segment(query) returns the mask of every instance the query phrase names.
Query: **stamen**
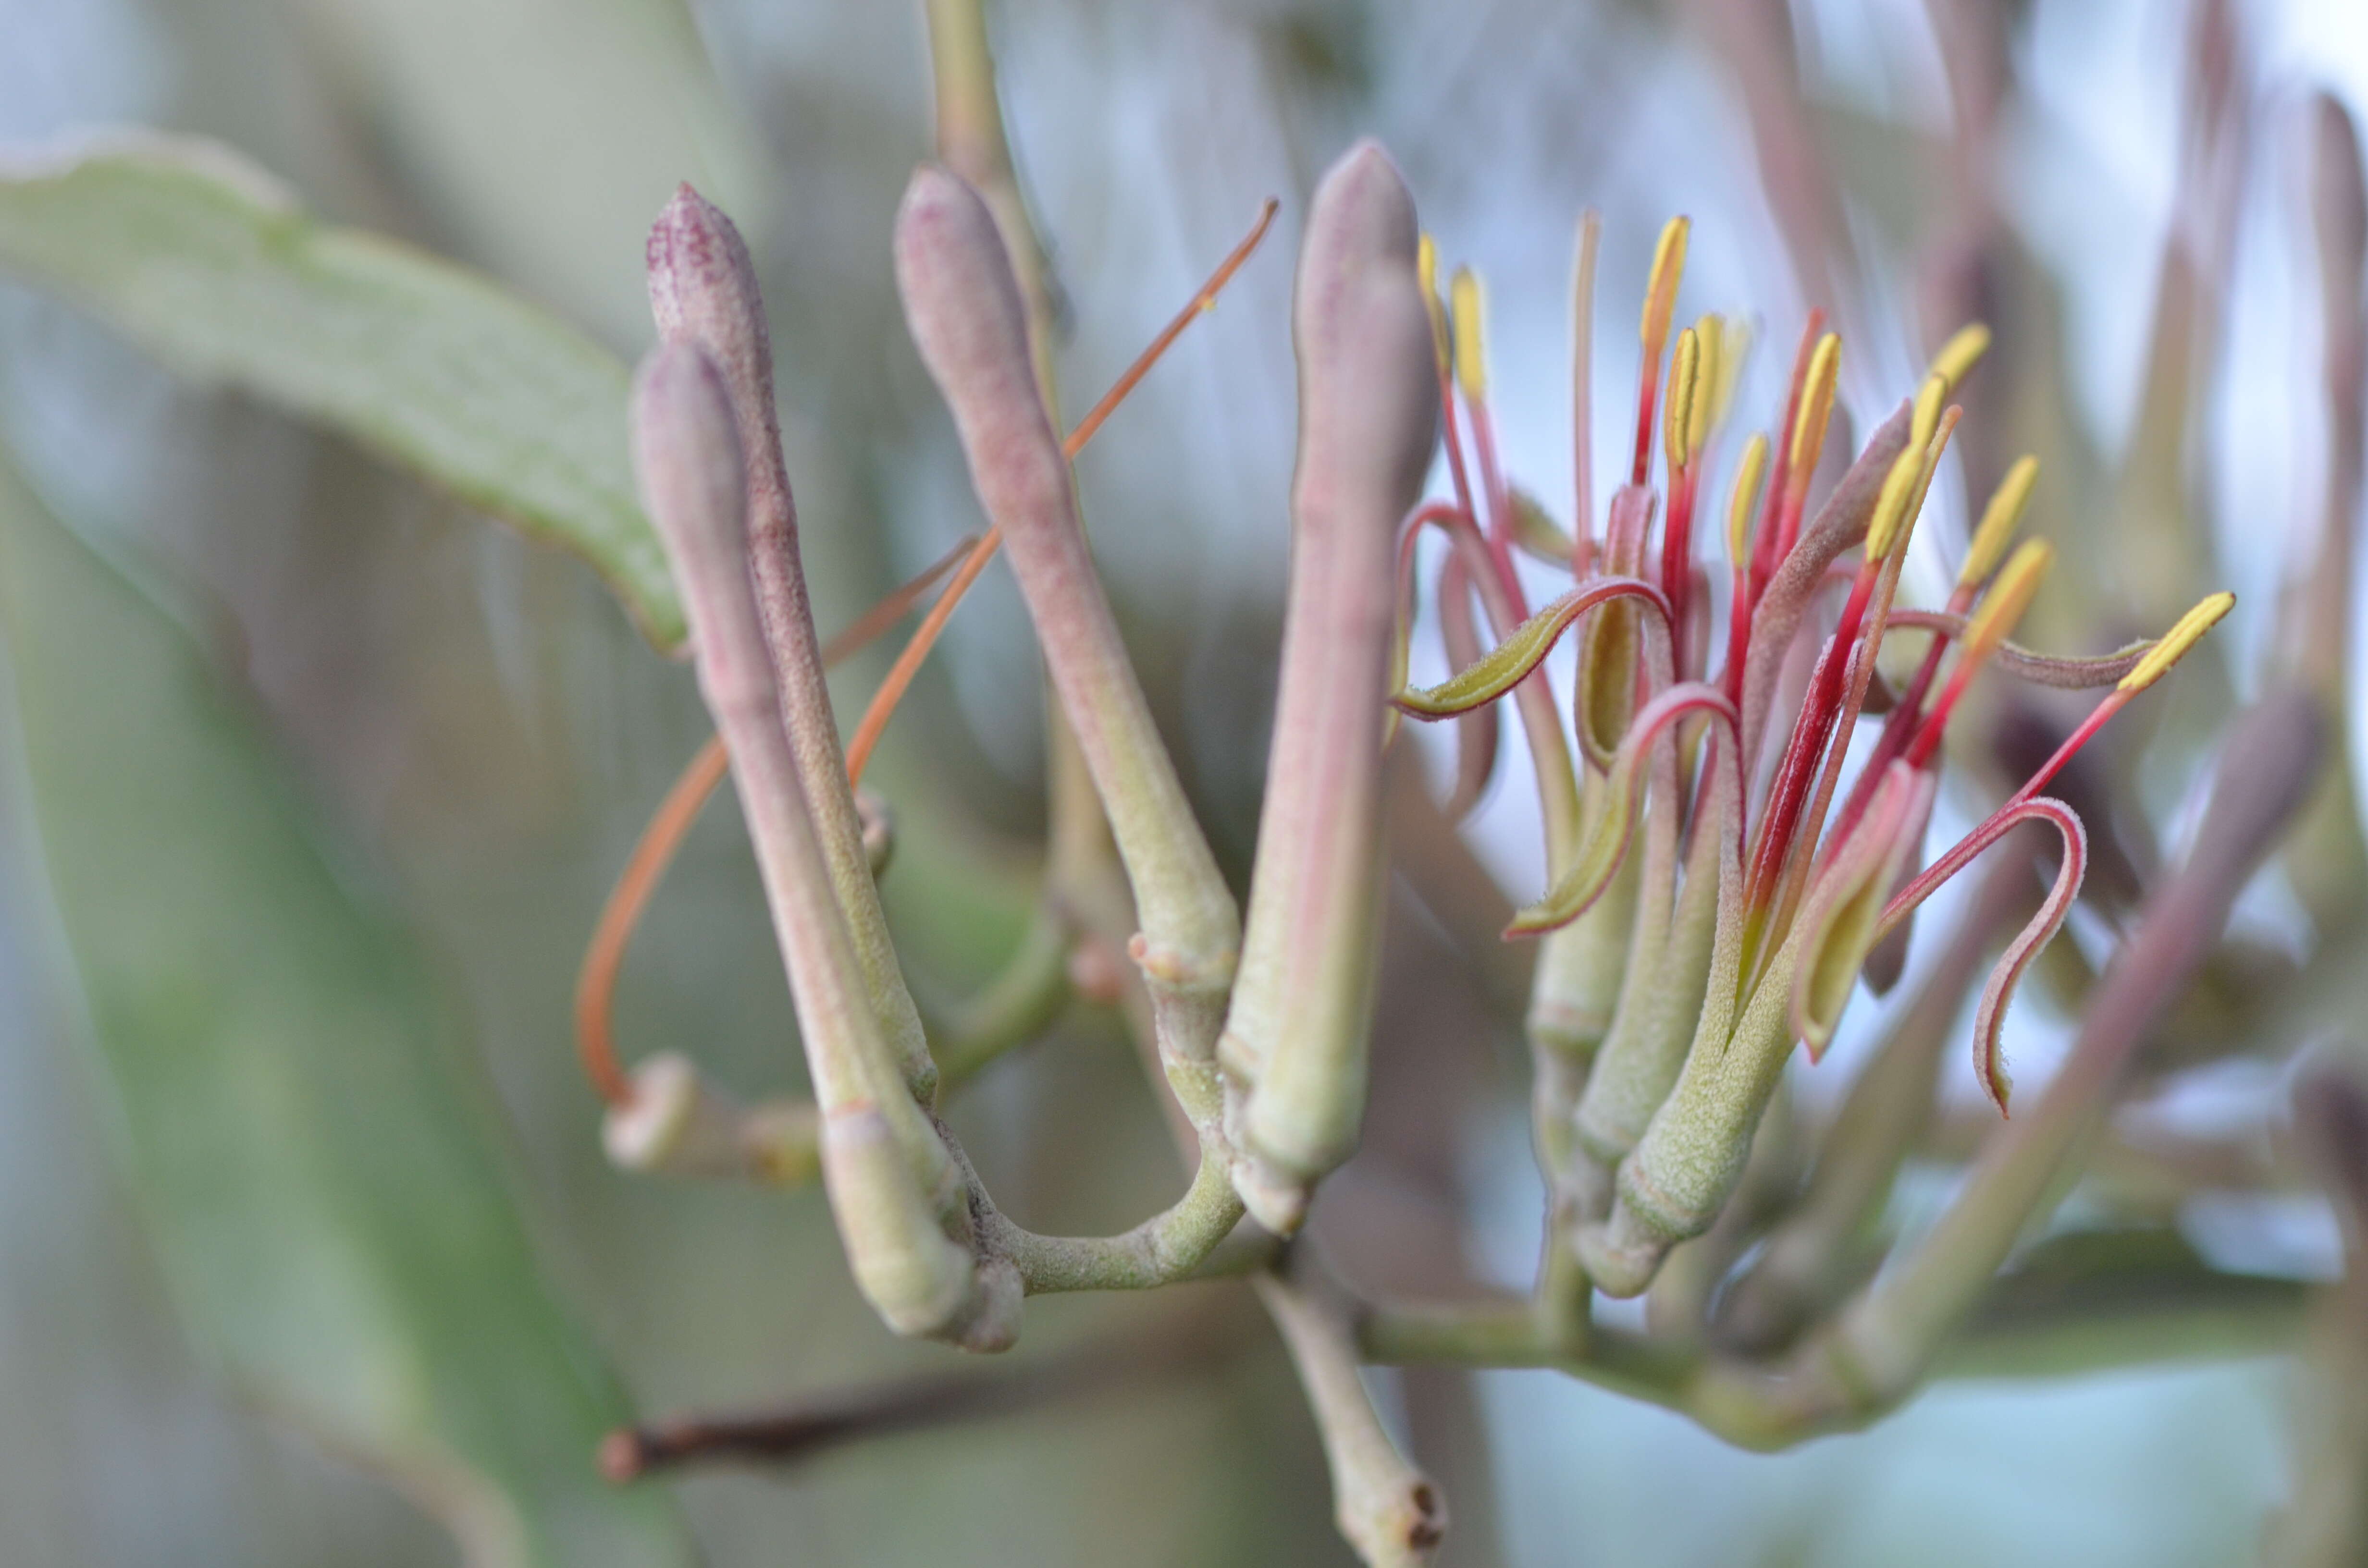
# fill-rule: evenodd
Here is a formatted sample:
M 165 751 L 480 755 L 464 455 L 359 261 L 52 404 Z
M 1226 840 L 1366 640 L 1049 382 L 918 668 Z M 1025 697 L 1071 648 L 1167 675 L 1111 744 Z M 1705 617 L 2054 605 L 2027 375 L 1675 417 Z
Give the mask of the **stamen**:
M 1723 357 L 1727 349 L 1724 320 L 1715 313 L 1705 313 L 1691 330 L 1698 345 L 1699 364 L 1690 398 L 1685 430 L 1685 460 L 1690 467 L 1705 446 L 1716 422 L 1716 393 L 1723 373 Z
M 2117 687 L 2118 693 L 2133 696 L 2155 683 L 2177 663 L 2234 607 L 2235 596 L 2226 591 L 2207 597 L 2180 619 Z
M 1595 278 L 1601 225 L 1600 213 L 1590 209 L 1580 215 L 1575 251 L 1571 290 L 1572 403 L 1575 508 L 1573 517 L 1574 548 L 1572 568 L 1575 575 L 1585 576 L 1591 566 L 1595 536 L 1593 517 L 1591 371 Z
M 1691 220 L 1681 215 L 1668 219 L 1657 241 L 1640 328 L 1641 340 L 1656 358 L 1666 341 L 1673 312 L 1676 294 L 1684 266 Z
M 1444 376 L 1450 369 L 1450 331 L 1448 320 L 1437 291 L 1437 255 L 1435 243 L 1430 233 L 1425 233 L 1418 237 L 1417 275 L 1430 324 L 1436 365 Z
M 1788 460 L 1788 492 L 1804 494 L 1817 463 L 1830 415 L 1838 372 L 1840 341 L 1838 335 L 1827 333 L 1818 342 L 1811 360 L 1804 395 L 1792 428 Z M 1920 449 L 1930 433 L 1911 444 Z
M 1691 326 L 1680 333 L 1671 360 L 1664 434 L 1665 456 L 1670 481 L 1669 506 L 1665 525 L 1660 581 L 1671 607 L 1674 666 L 1682 678 L 1689 664 L 1685 635 L 1691 573 L 1691 528 L 1697 477 L 1690 463 L 1690 439 L 1701 368 L 1701 339 Z
M 1825 441 L 1834 398 L 1840 347 L 1839 335 L 1827 333 L 1817 343 L 1790 432 L 1774 561 L 1782 561 L 1797 541 L 1809 487 L 1815 477 Z
M 1790 487 L 1790 433 L 1804 400 L 1810 363 L 1823 327 L 1823 312 L 1813 308 L 1804 324 L 1789 381 L 1786 406 L 1773 456 L 1774 465 L 1762 506 L 1762 518 L 1757 534 L 1749 580 L 1750 596 L 1755 605 L 1770 582 L 1788 543 L 1781 538 L 1783 498 Z
M 1755 499 L 1768 462 L 1770 443 L 1765 434 L 1755 432 L 1745 449 L 1730 501 L 1727 539 L 1731 575 L 1730 619 L 1722 685 L 1730 700 L 1739 705 L 1745 658 L 1748 652 L 1752 608 L 1751 581 L 1751 528 Z
M 1486 377 L 1484 320 L 1485 301 L 1480 278 L 1468 267 L 1460 267 L 1452 278 L 1451 293 L 1454 370 L 1459 389 L 1467 400 L 1480 400 L 1486 397 Z
M 1924 767 L 1939 743 L 1952 710 L 1975 675 L 2027 610 L 2053 561 L 2053 548 L 2042 540 L 2023 540 L 1975 609 L 1961 639 L 1959 659 L 1944 689 L 1925 718 L 1907 751 L 1907 759 L 1912 767 Z
M 2011 466 L 1990 498 L 1972 539 L 1957 584 L 1961 590 L 1975 587 L 1995 569 L 2028 506 L 2038 472 L 2038 459 L 2025 454 Z
M 1910 449 L 1920 449 L 1929 444 L 1937 428 L 1941 410 L 1950 388 L 1946 379 L 1936 373 L 1928 377 L 1920 386 L 1914 408 L 1910 442 Z
M 1640 335 L 1643 351 L 1639 386 L 1639 408 L 1631 484 L 1645 485 L 1648 477 L 1656 390 L 1659 380 L 1659 366 L 1673 314 L 1677 290 L 1683 268 L 1691 220 L 1679 215 L 1668 221 L 1657 243 L 1640 324 Z
M 1934 357 L 1930 366 L 1930 373 L 1942 379 L 1952 392 L 1985 353 L 1991 343 L 1991 331 L 1982 323 L 1972 323 L 1962 328 L 1948 340 Z
M 2208 597 L 2180 619 L 2118 684 L 2012 799 L 2019 801 L 2033 798 L 2070 759 L 2118 710 L 2164 675 L 2234 607 L 2235 595 L 2224 591 Z
M 1887 528 L 1889 538 L 1871 540 L 1833 636 L 1815 673 L 1763 818 L 1746 890 L 1747 907 L 1781 930 L 1801 890 L 1873 672 L 1874 651 L 1880 643 L 1900 567 L 1896 547 L 1910 530 L 1958 417 L 1953 406 L 1943 415 L 1930 444 L 1924 449 L 1907 498 Z M 1864 645 L 1855 660 L 1850 655 L 1866 618 Z M 1813 768 L 1818 775 L 1813 802 L 1807 792 Z
M 1870 803 L 1872 794 L 1888 762 L 1903 754 L 1918 729 L 1918 722 L 1952 638 L 1963 635 L 1963 624 L 1952 628 L 1930 627 L 1935 633 L 1914 675 L 1882 731 L 1836 821 L 1836 834 L 1847 834 Z M 1997 564 L 2026 506 L 2037 469 L 2036 459 L 2025 456 L 2011 468 L 1987 507 L 1944 615 L 1959 620 Z M 1887 621 L 1890 628 L 1921 624 L 1926 612 L 1895 611 Z
M 1672 475 L 1685 467 L 1695 444 L 1691 434 L 1695 426 L 1698 380 L 1702 359 L 1702 339 L 1695 327 L 1681 330 L 1672 357 L 1668 381 L 1668 394 L 1664 424 L 1665 460 Z M 1702 401 L 1702 412 L 1707 413 L 1707 399 Z
M 1727 541 L 1730 563 L 1739 570 L 1748 569 L 1753 506 L 1768 459 L 1770 444 L 1766 434 L 1755 432 L 1742 453 L 1730 502 Z

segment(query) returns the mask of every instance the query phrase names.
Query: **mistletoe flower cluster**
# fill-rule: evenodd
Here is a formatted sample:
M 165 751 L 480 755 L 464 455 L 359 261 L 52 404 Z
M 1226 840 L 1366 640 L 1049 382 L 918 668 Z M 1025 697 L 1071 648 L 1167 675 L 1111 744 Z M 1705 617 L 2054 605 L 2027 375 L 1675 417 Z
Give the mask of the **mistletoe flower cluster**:
M 1975 1020 L 1975 1066 L 2002 1114 L 2009 1101 L 1998 1028 L 2018 979 L 2066 918 L 2088 857 L 2078 817 L 2042 791 L 2075 752 L 2228 610 L 2214 594 L 2158 639 L 2100 658 L 2044 657 L 2009 640 L 2051 565 L 2044 542 L 2012 543 L 2037 474 L 2025 458 L 1988 502 L 1943 608 L 1896 603 L 1906 551 L 1961 415 L 1950 399 L 1987 344 L 1980 326 L 1960 333 L 1850 462 L 1825 462 L 1842 349 L 1811 312 L 1778 426 L 1740 444 L 1730 467 L 1719 565 L 1700 548 L 1748 335 L 1717 314 L 1672 332 L 1688 231 L 1679 219 L 1661 234 L 1644 308 L 1634 444 L 1599 527 L 1591 510 L 1589 343 L 1598 224 L 1582 221 L 1576 273 L 1576 526 L 1566 531 L 1504 473 L 1489 410 L 1480 281 L 1463 269 L 1442 290 L 1407 187 L 1384 153 L 1361 143 L 1326 175 L 1308 213 L 1292 312 L 1300 396 L 1287 607 L 1266 789 L 1245 912 L 1192 812 L 1094 566 L 1068 465 L 1106 416 L 1254 249 L 1274 209 L 1066 438 L 1052 424 L 1027 298 L 988 200 L 945 168 L 917 171 L 897 217 L 894 269 L 913 341 L 951 415 L 989 528 L 827 645 L 815 635 L 772 400 L 771 358 L 752 267 L 731 222 L 686 187 L 652 232 L 649 282 L 661 339 L 633 394 L 635 466 L 687 606 L 700 687 L 719 732 L 644 839 L 587 961 L 578 1011 L 587 1065 L 609 1101 L 609 1148 L 631 1167 L 823 1183 L 858 1286 L 892 1329 L 987 1351 L 1012 1344 L 1029 1294 L 1156 1287 L 1224 1269 L 1249 1274 L 1289 1346 L 1327 1440 L 1342 1528 L 1372 1562 L 1419 1561 L 1444 1528 L 1435 1490 L 1396 1453 L 1357 1375 L 1360 1357 L 1432 1353 L 1513 1361 L 1631 1355 L 1588 1311 L 1594 1290 L 1634 1296 L 1728 1206 L 1795 1043 L 1823 1053 L 1862 973 L 1878 990 L 1897 973 L 1914 910 L 2018 825 L 2052 827 L 2062 847 L 2052 887 L 1991 973 Z M 1451 820 L 1466 814 L 1490 780 L 1505 700 L 1525 728 L 1544 820 L 1546 885 L 1506 933 L 1538 944 L 1528 1009 L 1534 1143 L 1552 1201 L 1534 1299 L 1460 1316 L 1356 1305 L 1295 1236 L 1321 1182 L 1356 1151 L 1363 1116 L 1384 892 L 1383 763 L 1407 716 L 1457 726 Z M 927 1016 L 910 995 L 878 892 L 889 818 L 857 782 L 892 710 L 963 593 L 999 552 L 1009 561 L 1124 881 L 1115 909 L 1076 922 L 1051 901 L 1015 963 L 1017 1001 L 973 1028 Z M 1126 1003 L 1169 1089 L 1190 1181 L 1172 1205 L 1113 1237 L 1043 1236 L 1001 1211 L 938 1110 L 946 1089 L 1049 1023 L 1068 988 Z M 626 1074 L 609 1051 L 607 1012 L 617 955 L 668 846 L 728 767 L 739 790 L 800 1022 L 813 1099 L 743 1109 L 669 1051 Z M 2058 687 L 2111 688 L 2053 757 L 1963 839 L 1923 863 L 1949 723 L 1972 682 L 1989 670 Z M 1850 1392 L 1725 1363 L 1662 1369 L 1668 1397 L 1748 1437 L 1848 1415 Z M 832 661 L 898 619 L 951 575 L 844 745 L 823 676 Z M 1406 681 L 1423 562 L 1455 674 L 1428 689 Z M 1532 610 L 1521 558 L 1568 572 L 1571 589 Z M 1901 631 L 1924 640 L 1905 679 L 1883 676 L 1884 640 Z M 1571 691 L 1557 693 L 1543 661 L 1566 636 L 1577 645 Z M 1927 1292 L 1945 1307 L 1987 1272 L 1970 1262 Z M 1452 494 L 1424 502 L 1423 481 L 1443 449 Z
M 1733 468 L 1720 568 L 1700 562 L 1695 532 L 1748 338 L 1736 323 L 1711 314 L 1670 336 L 1689 226 L 1674 219 L 1661 235 L 1641 321 L 1643 357 L 1633 456 L 1599 532 L 1589 521 L 1586 335 L 1598 232 L 1590 216 L 1579 233 L 1577 437 L 1582 525 L 1566 535 L 1501 472 L 1488 409 L 1479 280 L 1459 270 L 1441 303 L 1428 241 L 1422 261 L 1442 401 L 1452 497 L 1417 507 L 1401 539 L 1401 673 L 1421 532 L 1437 528 L 1451 541 L 1436 578 L 1436 612 L 1460 671 L 1439 687 L 1396 693 L 1405 714 L 1461 724 L 1454 812 L 1469 809 L 1490 771 L 1497 702 L 1510 697 L 1527 733 L 1544 816 L 1551 887 L 1515 917 L 1507 935 L 1543 938 L 1530 1024 L 1538 1074 L 1536 1142 L 1554 1190 L 1558 1237 L 1593 1284 L 1617 1296 L 1642 1291 L 1674 1243 L 1706 1231 L 1737 1185 L 1755 1131 L 1796 1041 L 1821 1055 L 1862 971 L 1887 979 L 1916 906 L 2020 823 L 2042 821 L 2061 835 L 2060 869 L 2039 911 L 2009 946 L 1983 993 L 1974 1029 L 1975 1067 L 2002 1114 L 2009 1104 L 1998 1028 L 2018 978 L 2067 915 L 2087 860 L 2079 818 L 2040 790 L 2109 717 L 2163 674 L 2234 602 L 2214 594 L 2158 640 L 2100 659 L 2044 658 L 2007 641 L 2052 562 L 2044 541 L 2009 546 L 2037 477 L 2033 459 L 2015 463 L 1983 513 L 1945 609 L 1914 612 L 1894 603 L 1906 548 L 1961 412 L 1949 399 L 1987 346 L 1985 328 L 1968 326 L 1941 349 L 1918 392 L 1882 423 L 1813 513 L 1810 505 L 1832 415 L 1841 345 L 1813 312 L 1801 339 L 1777 436 L 1751 435 Z M 1951 716 L 1975 675 L 1989 666 L 2053 686 L 2112 687 L 2088 719 L 2012 797 L 1928 866 L 1920 862 Z M 1523 554 L 1571 573 L 1574 588 L 1531 613 L 1515 561 Z M 1885 636 L 1902 629 L 1924 634 L 1929 648 L 1896 691 L 1877 672 Z M 1570 732 L 1541 663 L 1563 636 L 1578 639 Z M 1880 711 L 1884 722 L 1850 776 L 1859 721 Z M 1497 640 L 1479 650 L 1474 599 Z

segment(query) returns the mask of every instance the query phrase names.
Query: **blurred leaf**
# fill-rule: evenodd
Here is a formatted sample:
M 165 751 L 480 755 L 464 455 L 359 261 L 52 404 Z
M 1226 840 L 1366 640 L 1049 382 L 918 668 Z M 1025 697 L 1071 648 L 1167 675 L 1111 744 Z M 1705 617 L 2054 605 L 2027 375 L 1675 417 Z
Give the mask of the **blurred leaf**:
M 78 302 L 185 374 L 233 385 L 361 441 L 478 507 L 579 552 L 603 574 L 654 642 L 671 646 L 684 634 L 680 609 L 656 540 L 636 502 L 625 441 L 626 369 L 608 352 L 552 316 L 481 277 L 383 237 L 313 222 L 275 181 L 231 151 L 209 142 L 134 134 L 106 140 L 47 162 L 0 166 L 0 265 Z
M 259 9 L 302 42 L 337 106 L 365 136 L 375 163 L 398 190 L 404 217 L 426 219 L 438 246 L 531 290 L 609 343 L 629 347 L 648 342 L 652 330 L 638 261 L 649 222 L 684 179 L 727 209 L 763 254 L 781 180 L 719 85 L 687 0 L 279 0 Z M 737 49 L 729 64 L 758 103 L 779 87 L 765 51 Z M 916 40 L 888 57 L 894 69 L 877 90 L 911 96 L 918 86 Z M 764 36 L 824 25 L 802 18 L 744 23 Z M 848 156 L 844 146 L 826 145 L 833 169 Z M 794 12 L 855 8 L 763 6 Z M 910 28 L 899 6 L 879 8 Z
M 626 1414 L 619 1392 L 538 1273 L 493 1142 L 495 1125 L 401 937 L 341 887 L 307 833 L 307 812 L 186 639 L 148 602 L 46 517 L 14 477 L 0 470 L 0 608 L 46 869 L 88 1007 L 94 1073 L 128 1186 L 148 1217 L 175 1301 L 199 1348 L 241 1392 L 388 1476 L 453 1529 L 478 1568 L 687 1563 L 694 1552 L 662 1495 L 609 1490 L 592 1464 L 598 1437 Z

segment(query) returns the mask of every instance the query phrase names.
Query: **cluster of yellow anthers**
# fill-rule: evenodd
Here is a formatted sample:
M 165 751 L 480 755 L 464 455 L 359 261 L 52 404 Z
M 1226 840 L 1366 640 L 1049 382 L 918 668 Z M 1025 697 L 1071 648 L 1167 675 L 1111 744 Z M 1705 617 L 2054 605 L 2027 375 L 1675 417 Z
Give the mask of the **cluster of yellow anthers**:
M 1941 349 L 1916 396 L 1881 425 L 1813 517 L 1807 507 L 1834 402 L 1840 344 L 1813 312 L 1796 354 L 1780 441 L 1755 433 L 1740 450 L 1727 511 L 1725 638 L 1714 648 L 1708 573 L 1696 560 L 1692 530 L 1748 340 L 1738 324 L 1709 314 L 1668 341 L 1689 228 L 1680 217 L 1662 233 L 1642 317 L 1643 364 L 1633 461 L 1598 536 L 1588 521 L 1566 536 L 1501 472 L 1488 414 L 1480 285 L 1460 269 L 1441 307 L 1429 242 L 1422 249 L 1454 497 L 1418 507 L 1400 544 L 1401 673 L 1419 532 L 1435 527 L 1452 540 L 1438 576 L 1437 611 L 1460 673 L 1434 688 L 1400 690 L 1396 707 L 1420 719 L 1460 718 L 1457 811 L 1472 804 L 1494 756 L 1493 703 L 1509 694 L 1526 728 L 1544 811 L 1552 887 L 1508 931 L 1544 937 L 1531 1024 L 1540 1078 L 1537 1137 L 1566 1237 L 1593 1282 L 1616 1295 L 1642 1290 L 1672 1244 L 1706 1229 L 1734 1188 L 1760 1117 L 1796 1040 L 1821 1054 L 1861 971 L 1925 898 L 2018 824 L 2041 820 L 2059 832 L 2064 852 L 2052 892 L 1992 972 L 1975 1019 L 1975 1062 L 2002 1114 L 2009 1087 L 1998 1051 L 2000 1019 L 2019 976 L 2066 916 L 2086 862 L 2079 819 L 2040 790 L 2111 715 L 2165 673 L 2234 603 L 2226 593 L 2205 599 L 2159 640 L 2100 659 L 2043 658 L 2007 641 L 2052 561 L 2044 541 L 2007 549 L 2033 488 L 2035 460 L 2016 462 L 1987 505 L 1943 611 L 1894 608 L 1905 548 L 1960 412 L 1948 399 L 1987 347 L 1987 329 L 1969 325 Z M 2010 799 L 1928 867 L 1918 868 L 1947 721 L 1974 676 L 1988 664 L 2052 686 L 2113 687 L 2083 724 Z M 1574 696 L 1575 758 L 1540 661 L 1574 629 L 1580 640 Z M 1902 689 L 1877 687 L 1876 652 L 1897 628 L 1926 632 L 1930 645 Z M 1571 572 L 1577 585 L 1531 615 L 1515 565 L 1517 552 Z M 1839 791 L 1856 724 L 1878 690 L 1889 710 L 1848 792 Z M 1591 218 L 1580 227 L 1576 309 L 1587 320 L 1598 233 Z M 1588 506 L 1585 337 L 1576 381 L 1580 505 Z M 1481 653 L 1470 605 L 1475 593 L 1497 642 Z M 1819 600 L 1838 587 L 1843 602 L 1821 643 Z M 1657 392 L 1662 484 L 1652 484 Z

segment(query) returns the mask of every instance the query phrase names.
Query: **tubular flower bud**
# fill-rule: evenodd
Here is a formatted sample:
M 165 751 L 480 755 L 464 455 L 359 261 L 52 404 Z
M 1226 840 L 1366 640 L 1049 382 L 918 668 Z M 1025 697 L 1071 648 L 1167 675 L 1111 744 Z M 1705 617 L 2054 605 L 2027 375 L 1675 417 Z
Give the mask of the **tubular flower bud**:
M 1252 1085 L 1243 1119 L 1247 1157 L 1235 1183 L 1254 1215 L 1280 1234 L 1295 1229 L 1311 1185 L 1354 1150 L 1365 1096 L 1365 1052 L 1380 929 L 1371 915 L 1382 898 L 1381 756 L 1394 611 L 1395 531 L 1417 497 L 1436 437 L 1437 380 L 1425 361 L 1412 199 L 1395 168 L 1376 144 L 1358 146 L 1325 177 L 1311 211 L 1294 300 L 1294 340 L 1300 363 L 1301 437 L 1292 493 L 1292 573 L 1275 725 L 1245 941 L 1248 957 L 1234 992 L 1219 1054 L 1232 1075 Z M 1477 312 L 1476 291 L 1458 274 L 1459 315 Z
M 747 556 L 793 753 L 826 859 L 830 884 L 845 913 L 875 1011 L 891 1040 L 912 1094 L 926 1102 L 935 1096 L 936 1074 L 916 1008 L 904 983 L 862 842 L 801 562 L 796 510 L 781 449 L 773 387 L 773 363 L 762 300 L 745 243 L 729 217 L 684 184 L 655 222 L 646 244 L 647 288 L 661 343 L 696 345 L 715 369 L 726 391 L 742 454 L 746 496 Z
M 1064 454 L 1038 392 L 1020 294 L 995 220 L 977 193 L 946 170 L 924 166 L 911 181 L 896 221 L 896 271 L 910 326 L 923 359 L 954 415 L 984 507 L 999 530 L 1063 704 L 1101 795 L 1121 858 L 1134 884 L 1143 927 L 1141 960 L 1158 994 L 1222 997 L 1236 958 L 1238 914 L 1174 773 L 1087 551 Z M 1214 1039 L 1201 1038 L 1192 1051 L 1204 1055 Z

